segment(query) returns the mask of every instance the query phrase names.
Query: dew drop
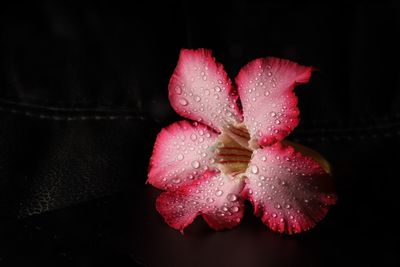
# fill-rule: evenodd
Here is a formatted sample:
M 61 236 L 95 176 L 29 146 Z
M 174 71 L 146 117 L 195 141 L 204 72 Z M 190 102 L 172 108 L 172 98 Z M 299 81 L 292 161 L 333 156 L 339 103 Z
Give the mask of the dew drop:
M 200 167 L 200 165 L 199 161 L 196 160 L 192 162 L 191 165 L 192 167 L 196 169 Z
M 279 204 L 277 204 L 276 207 L 277 209 L 281 209 L 281 205 Z
M 184 98 L 181 98 L 180 97 L 179 102 L 182 106 L 187 106 L 188 105 L 188 101 Z
M 217 195 L 215 196 L 220 196 L 224 193 L 223 192 L 222 190 L 218 190 L 218 192 L 217 190 L 215 194 Z
M 181 161 L 182 160 L 184 159 L 184 156 L 181 154 L 180 153 L 177 157 L 177 159 Z
M 276 212 L 275 214 L 274 212 L 272 215 L 273 218 L 276 218 L 277 216 Z
M 235 194 L 231 193 L 230 192 L 227 196 L 227 200 L 231 202 L 235 202 L 237 200 L 237 196 Z
M 195 141 L 197 139 L 197 135 L 193 133 L 193 135 L 192 133 L 190 137 L 191 139 L 191 140 Z
M 276 124 L 280 124 L 281 123 L 280 120 L 276 120 L 275 123 Z
M 214 201 L 214 199 L 212 198 L 207 198 L 206 201 L 208 203 L 213 203 Z
M 276 113 L 274 112 L 270 112 L 270 116 L 273 117 L 277 116 L 276 115 Z
M 210 91 L 207 89 L 204 90 L 204 91 L 206 95 L 210 95 Z
M 176 178 L 172 179 L 172 182 L 176 184 L 178 184 L 182 181 L 181 180 L 180 178 Z
M 290 209 L 291 207 L 290 203 L 289 205 L 288 203 L 286 206 L 287 209 Z
M 251 171 L 253 174 L 257 174 L 258 172 L 258 167 L 256 165 L 252 165 L 254 166 L 251 166 Z
M 182 88 L 180 86 L 176 86 L 175 89 L 176 94 L 181 95 L 182 93 Z
M 262 181 L 265 181 L 266 179 L 266 177 L 261 175 L 260 177 L 259 175 L 259 179 Z
M 200 102 L 201 101 L 201 97 L 199 96 L 195 96 L 194 98 L 196 102 Z
M 209 162 L 212 164 L 215 163 L 215 159 L 214 158 L 210 158 Z
M 266 161 L 267 159 L 266 155 L 265 157 L 264 155 L 262 158 L 262 161 Z
M 216 92 L 220 92 L 221 90 L 222 89 L 218 86 L 217 86 L 214 88 Z
M 230 209 L 231 211 L 231 212 L 235 213 L 239 211 L 240 210 L 238 206 L 234 206 Z
M 265 96 L 269 96 L 270 95 L 270 91 L 266 90 L 264 94 Z

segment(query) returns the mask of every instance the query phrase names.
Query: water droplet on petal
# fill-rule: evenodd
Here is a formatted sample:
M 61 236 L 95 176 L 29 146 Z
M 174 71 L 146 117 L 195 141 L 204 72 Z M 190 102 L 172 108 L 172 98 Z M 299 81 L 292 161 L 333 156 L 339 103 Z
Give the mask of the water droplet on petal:
M 192 167 L 196 169 L 200 167 L 200 165 L 199 161 L 196 160 L 192 162 L 191 165 Z
M 201 99 L 200 96 L 195 96 L 194 98 L 196 102 L 200 102 Z
M 235 213 L 239 211 L 240 210 L 238 206 L 234 206 L 230 209 L 231 211 L 231 212 Z
M 275 214 L 274 212 L 272 215 L 273 218 L 276 218 L 277 216 L 276 212 Z
M 269 96 L 270 95 L 270 91 L 266 90 L 264 94 L 265 96 Z
M 290 209 L 291 207 L 290 203 L 289 205 L 288 203 L 286 206 L 287 209 Z
M 223 192 L 222 190 L 218 190 L 218 192 L 217 190 L 215 194 L 217 195 L 215 196 L 220 196 L 224 193 Z
M 262 158 L 262 161 L 266 161 L 267 159 L 266 155 L 265 157 L 264 155 Z
M 276 113 L 274 112 L 270 112 L 270 116 L 273 117 L 277 116 L 276 115 Z
M 276 207 L 277 209 L 281 209 L 281 205 L 279 204 L 277 204 Z
M 237 200 L 237 196 L 235 194 L 231 193 L 230 192 L 227 196 L 227 200 L 231 202 L 235 202 Z
M 182 88 L 180 86 L 176 86 L 175 88 L 175 92 L 179 95 L 183 94 L 182 93 Z
M 280 124 L 281 123 L 280 120 L 276 120 L 275 123 L 276 124 Z
M 184 155 L 180 154 L 177 156 L 177 159 L 181 161 L 182 160 L 184 159 Z
M 181 180 L 180 178 L 176 178 L 172 179 L 172 182 L 176 184 L 178 184 L 182 181 Z
M 251 171 L 253 174 L 257 174 L 258 172 L 258 167 L 256 165 L 252 165 L 254 166 L 251 166 Z
M 208 203 L 213 203 L 214 201 L 214 199 L 212 198 L 207 198 L 206 201 Z
M 197 139 L 197 135 L 193 133 L 193 135 L 192 133 L 190 137 L 191 139 L 191 140 L 195 141 Z
M 222 89 L 218 86 L 217 86 L 214 88 L 216 92 L 220 92 L 221 90 Z
M 265 181 L 266 179 L 266 177 L 261 175 L 260 177 L 259 175 L 259 179 L 262 181 Z
M 179 102 L 182 106 L 187 106 L 188 105 L 188 101 L 184 98 L 181 98 L 180 97 Z

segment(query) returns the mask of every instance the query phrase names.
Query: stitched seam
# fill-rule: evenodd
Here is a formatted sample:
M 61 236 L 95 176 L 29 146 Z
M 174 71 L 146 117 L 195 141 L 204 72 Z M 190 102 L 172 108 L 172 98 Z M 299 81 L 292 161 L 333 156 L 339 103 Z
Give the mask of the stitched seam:
M 19 110 L 11 108 L 5 108 L 0 106 L 0 111 L 2 112 L 26 116 L 39 119 L 51 120 L 60 121 L 73 121 L 96 120 L 115 120 L 119 119 L 132 120 L 145 120 L 144 116 L 122 115 L 106 115 L 102 114 L 102 115 L 98 114 L 84 115 L 53 115 L 31 111 Z

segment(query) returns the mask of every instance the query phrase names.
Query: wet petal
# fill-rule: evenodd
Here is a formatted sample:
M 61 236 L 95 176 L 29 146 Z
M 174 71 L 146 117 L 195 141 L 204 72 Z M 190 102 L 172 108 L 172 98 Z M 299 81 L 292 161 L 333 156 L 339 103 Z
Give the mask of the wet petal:
M 182 49 L 178 63 L 169 83 L 169 96 L 171 104 L 175 111 L 182 116 L 196 121 L 204 123 L 218 131 L 221 132 L 224 126 L 231 124 L 237 124 L 241 119 L 241 115 L 237 107 L 236 102 L 237 96 L 232 96 L 231 82 L 221 64 L 217 63 L 213 57 L 210 50 L 203 49 L 193 50 Z
M 254 213 L 262 218 L 262 221 L 274 231 L 289 233 L 298 233 L 314 227 L 317 222 L 324 218 L 328 211 L 330 205 L 335 204 L 336 198 L 331 177 L 312 158 L 304 156 L 297 152 L 292 147 L 277 143 L 273 145 L 256 151 L 246 172 L 247 179 L 244 194 L 252 201 L 254 208 Z
M 312 68 L 299 65 L 291 61 L 268 57 L 270 58 L 263 58 L 252 61 L 242 68 L 237 77 L 236 82 L 238 86 L 238 91 L 242 103 L 244 116 L 244 121 L 250 133 L 255 148 L 257 144 L 264 146 L 270 145 L 285 138 L 297 125 L 299 121 L 298 117 L 299 113 L 297 106 L 297 98 L 293 91 L 296 84 L 308 82 L 311 74 Z
M 182 231 L 199 215 L 202 215 L 211 228 L 218 230 L 229 229 L 234 227 L 239 224 L 243 216 L 244 209 L 243 200 L 240 196 L 243 186 L 243 181 L 237 180 L 221 174 L 208 172 L 200 179 L 175 191 L 164 192 L 158 198 L 156 202 L 156 207 L 158 211 L 163 217 L 167 224 L 173 228 Z
M 213 155 L 212 147 L 219 135 L 206 126 L 198 123 L 190 123 L 187 121 L 181 121 L 172 124 L 161 131 L 157 137 L 150 162 L 148 180 L 149 183 L 158 188 L 166 190 L 172 190 L 192 182 L 203 174 L 206 170 L 215 170 L 215 168 L 210 166 L 213 161 Z

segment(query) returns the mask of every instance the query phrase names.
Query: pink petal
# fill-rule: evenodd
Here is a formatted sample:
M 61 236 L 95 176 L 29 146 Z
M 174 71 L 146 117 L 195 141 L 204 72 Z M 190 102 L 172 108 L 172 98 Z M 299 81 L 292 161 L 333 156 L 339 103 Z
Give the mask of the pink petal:
M 172 124 L 161 131 L 158 135 L 154 146 L 153 153 L 150 162 L 148 178 L 148 182 L 159 189 L 172 190 L 180 187 L 192 182 L 203 174 L 207 170 L 216 170 L 210 164 L 213 158 L 213 153 L 210 149 L 217 139 L 218 134 L 213 131 L 206 126 L 196 122 L 190 123 L 187 121 L 181 121 Z
M 241 69 L 236 79 L 239 95 L 242 103 L 244 116 L 244 121 L 250 133 L 253 142 L 263 146 L 269 145 L 282 140 L 298 125 L 299 119 L 299 111 L 297 107 L 297 98 L 293 91 L 296 84 L 308 82 L 313 68 L 299 65 L 293 62 L 287 60 L 269 57 L 253 60 Z
M 185 227 L 192 223 L 195 218 L 201 213 L 210 227 L 216 230 L 230 229 L 239 224 L 243 216 L 244 210 L 243 200 L 240 196 L 244 183 L 239 180 L 235 180 L 222 174 L 207 172 L 202 179 L 200 179 L 175 191 L 164 192 L 158 198 L 156 202 L 156 207 L 158 211 L 164 218 L 165 222 L 173 228 L 178 230 L 183 231 Z
M 241 119 L 241 115 L 236 104 L 237 97 L 232 94 L 231 82 L 223 68 L 223 66 L 215 61 L 210 50 L 203 49 L 193 50 L 182 49 L 181 51 L 178 63 L 169 83 L 169 98 L 172 106 L 177 113 L 184 117 L 204 123 L 213 128 L 221 132 L 225 125 L 238 123 Z
M 255 151 L 254 155 L 246 172 L 247 179 L 244 193 L 250 200 L 253 204 L 255 214 L 262 217 L 262 221 L 274 231 L 289 233 L 298 233 L 314 227 L 317 222 L 324 218 L 328 211 L 330 205 L 335 204 L 336 198 L 331 177 L 311 158 L 303 156 L 291 147 L 277 143 L 271 146 L 261 149 Z

